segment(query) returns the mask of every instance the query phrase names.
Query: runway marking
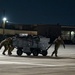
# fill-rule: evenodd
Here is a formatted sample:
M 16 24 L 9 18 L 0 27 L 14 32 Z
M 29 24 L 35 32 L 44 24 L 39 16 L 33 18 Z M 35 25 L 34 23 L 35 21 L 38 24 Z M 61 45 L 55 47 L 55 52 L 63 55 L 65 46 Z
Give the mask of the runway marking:
M 25 65 L 23 64 L 28 65 L 34 66 L 47 67 L 54 67 L 59 66 L 57 67 L 69 66 L 75 66 L 75 63 L 67 64 L 54 65 L 46 64 L 40 64 L 34 63 L 22 62 L 14 62 L 10 61 L 12 62 L 8 61 L 0 61 L 0 64 L 11 64 L 22 65 L 22 64 Z

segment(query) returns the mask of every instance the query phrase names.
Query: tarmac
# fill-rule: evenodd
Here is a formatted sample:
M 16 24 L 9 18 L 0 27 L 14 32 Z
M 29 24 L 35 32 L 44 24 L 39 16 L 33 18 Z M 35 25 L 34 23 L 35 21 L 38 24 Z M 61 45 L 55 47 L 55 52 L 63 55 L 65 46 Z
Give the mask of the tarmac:
M 16 52 L 17 50 L 18 49 L 14 49 L 11 56 L 8 56 L 6 51 L 6 55 L 2 55 L 2 52 L 4 48 L 3 47 L 0 51 L 0 75 L 75 75 L 75 45 L 66 45 L 66 46 L 65 50 L 62 45 L 60 47 L 58 51 L 58 57 L 53 56 L 53 57 L 50 56 L 52 52 L 54 49 L 54 45 L 52 45 L 50 49 L 48 51 L 48 55 L 46 56 L 42 56 L 41 54 L 38 56 L 27 56 L 24 52 L 23 55 L 21 57 L 17 56 Z

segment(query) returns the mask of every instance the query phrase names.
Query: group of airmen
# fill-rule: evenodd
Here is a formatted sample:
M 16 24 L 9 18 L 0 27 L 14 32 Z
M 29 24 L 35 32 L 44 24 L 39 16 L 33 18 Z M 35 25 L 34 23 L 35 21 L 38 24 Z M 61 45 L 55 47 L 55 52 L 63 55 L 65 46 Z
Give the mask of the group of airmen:
M 4 50 L 2 54 L 5 55 L 7 55 L 5 53 L 8 49 L 8 55 L 11 55 L 14 48 L 13 43 L 13 38 L 9 37 L 0 42 L 0 48 L 1 50 L 2 46 L 4 46 Z M 53 42 L 54 43 L 50 44 L 50 46 L 46 49 L 48 49 L 53 45 L 51 44 L 55 44 L 54 49 L 54 50 L 51 55 L 51 58 L 55 53 L 55 57 L 57 57 L 58 50 L 60 46 L 60 44 L 63 44 L 64 49 L 65 47 L 65 46 L 62 36 L 58 36 Z
M 5 53 L 8 49 L 8 55 L 9 55 L 13 54 L 11 53 L 14 48 L 13 43 L 13 39 L 10 37 L 7 38 L 0 42 L 0 50 L 4 45 L 4 50 L 2 54 L 5 55 L 6 55 Z

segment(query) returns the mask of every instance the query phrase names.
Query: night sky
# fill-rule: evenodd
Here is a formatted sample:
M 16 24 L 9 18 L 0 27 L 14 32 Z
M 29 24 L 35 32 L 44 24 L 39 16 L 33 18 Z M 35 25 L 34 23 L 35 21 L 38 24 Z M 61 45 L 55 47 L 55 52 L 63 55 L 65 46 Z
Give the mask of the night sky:
M 75 25 L 75 0 L 0 0 L 0 23 L 2 20 L 3 14 L 3 10 L 5 10 L 6 17 L 7 17 L 9 22 L 13 23 L 28 24 L 58 24 L 56 23 L 63 24 L 68 24 Z

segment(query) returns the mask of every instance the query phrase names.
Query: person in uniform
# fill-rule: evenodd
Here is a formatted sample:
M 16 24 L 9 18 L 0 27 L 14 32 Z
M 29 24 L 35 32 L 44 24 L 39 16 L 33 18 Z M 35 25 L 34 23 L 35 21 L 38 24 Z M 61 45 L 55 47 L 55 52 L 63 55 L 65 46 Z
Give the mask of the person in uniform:
M 51 55 L 52 57 L 55 53 L 56 58 L 57 56 L 58 50 L 60 46 L 60 44 L 63 44 L 64 49 L 65 47 L 65 46 L 62 36 L 57 36 L 59 37 L 55 39 L 53 43 L 55 44 L 54 50 Z
M 2 41 L 1 40 L 0 47 L 1 50 L 2 46 L 4 46 L 4 50 L 2 54 L 5 55 L 5 53 L 8 49 L 8 55 L 9 55 L 13 54 L 10 52 L 14 49 L 13 45 L 13 41 L 11 37 L 7 38 Z

